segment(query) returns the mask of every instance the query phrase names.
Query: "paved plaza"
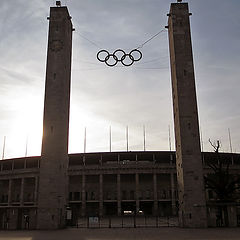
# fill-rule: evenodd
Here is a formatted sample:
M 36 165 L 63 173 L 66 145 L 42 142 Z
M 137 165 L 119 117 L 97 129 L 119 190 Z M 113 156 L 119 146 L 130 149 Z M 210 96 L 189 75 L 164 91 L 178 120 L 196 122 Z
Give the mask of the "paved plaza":
M 240 240 L 240 228 L 223 228 L 201 229 L 184 229 L 171 227 L 169 228 L 152 228 L 122 229 L 70 229 L 51 231 L 0 231 L 0 240 L 162 240 L 220 240 Z

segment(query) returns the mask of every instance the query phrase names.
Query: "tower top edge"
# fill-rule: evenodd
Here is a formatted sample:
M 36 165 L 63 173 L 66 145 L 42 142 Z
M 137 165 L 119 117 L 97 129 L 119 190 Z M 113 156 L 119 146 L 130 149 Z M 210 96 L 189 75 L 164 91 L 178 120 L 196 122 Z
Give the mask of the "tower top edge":
M 185 3 L 171 3 L 171 8 L 176 8 L 180 9 L 183 8 L 181 9 L 188 8 L 188 2 L 183 2 Z
M 175 5 L 179 6 L 183 5 L 181 6 L 186 5 L 188 5 L 188 2 L 180 2 L 176 3 L 171 3 L 171 5 Z
M 50 12 L 65 12 L 69 15 L 67 16 L 70 16 L 69 11 L 67 6 L 62 6 L 60 7 L 50 7 Z
M 180 14 L 184 13 L 188 13 L 189 11 L 189 6 L 187 2 L 185 3 L 171 3 L 170 10 L 170 14 L 173 13 Z

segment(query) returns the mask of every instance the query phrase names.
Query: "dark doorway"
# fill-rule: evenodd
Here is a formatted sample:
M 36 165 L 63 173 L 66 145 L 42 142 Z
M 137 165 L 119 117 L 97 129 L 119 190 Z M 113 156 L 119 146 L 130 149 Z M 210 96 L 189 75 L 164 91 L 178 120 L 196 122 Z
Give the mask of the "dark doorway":
M 117 214 L 117 203 L 115 202 L 105 202 L 104 205 L 104 215 L 111 216 L 116 216 Z
M 98 216 L 99 214 L 99 203 L 97 202 L 89 202 L 87 203 L 86 204 L 86 216 Z
M 122 212 L 122 215 L 134 215 L 136 212 L 136 203 L 134 202 L 122 202 L 121 208 Z
M 153 202 L 149 201 L 141 201 L 140 203 L 140 207 L 139 212 L 143 214 L 144 215 L 152 215 L 153 206 Z
M 77 225 L 78 219 L 80 216 L 81 218 L 81 203 L 76 203 L 78 204 L 70 204 L 70 208 L 72 212 L 72 219 L 70 220 L 68 225 Z
M 20 230 L 22 229 L 22 224 L 23 214 L 23 210 L 19 208 L 19 209 L 14 210 L 16 211 L 18 215 L 17 216 L 17 229 Z
M 6 209 L 0 209 L 0 230 L 7 230 L 8 228 L 8 224 L 9 224 L 8 222 L 9 220 Z
M 171 202 L 167 202 L 169 201 L 165 202 L 159 202 L 158 205 L 158 216 L 164 217 L 171 216 L 172 214 L 172 209 Z

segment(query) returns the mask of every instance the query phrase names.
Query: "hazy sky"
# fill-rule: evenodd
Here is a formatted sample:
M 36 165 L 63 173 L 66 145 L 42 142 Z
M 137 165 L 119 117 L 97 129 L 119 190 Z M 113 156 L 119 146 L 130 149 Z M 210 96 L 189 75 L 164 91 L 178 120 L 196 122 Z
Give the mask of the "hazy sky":
M 169 62 L 168 39 L 167 32 L 163 32 L 142 48 L 143 59 L 131 67 L 118 67 L 110 68 L 96 60 L 96 53 L 103 48 L 111 51 L 121 48 L 127 51 L 135 48 L 161 30 L 167 25 L 167 16 L 172 0 L 63 0 L 62 4 L 68 6 L 75 30 L 73 40 L 72 81 L 69 147 L 69 152 L 83 152 L 84 127 L 87 127 L 87 152 L 109 151 L 109 126 L 112 126 L 112 151 L 126 151 L 125 133 L 127 124 L 129 128 L 129 150 L 143 150 L 143 125 L 146 125 L 146 150 L 169 150 L 168 131 L 168 125 L 171 126 L 172 149 L 174 148 L 173 117 Z M 0 17 L 0 150 L 2 154 L 4 136 L 6 136 L 5 158 L 25 156 L 26 140 L 28 137 L 28 156 L 40 155 L 41 147 L 43 103 L 47 44 L 49 7 L 55 5 L 55 1 L 49 0 L 1 0 Z M 240 152 L 240 110 L 239 106 L 240 98 L 239 90 L 240 86 L 240 17 L 239 12 L 240 0 L 188 0 L 191 13 L 191 24 L 199 115 L 203 139 L 204 151 L 211 150 L 207 139 L 222 140 L 222 151 L 230 151 L 228 135 L 228 127 L 231 131 L 233 151 Z M 93 41 L 95 45 L 85 39 Z

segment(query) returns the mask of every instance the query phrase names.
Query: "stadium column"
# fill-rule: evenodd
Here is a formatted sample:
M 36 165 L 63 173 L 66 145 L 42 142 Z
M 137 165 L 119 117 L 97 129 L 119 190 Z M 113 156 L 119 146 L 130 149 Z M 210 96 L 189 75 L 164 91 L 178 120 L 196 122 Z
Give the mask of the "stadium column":
M 20 195 L 20 205 L 23 206 L 24 202 L 24 185 L 25 181 L 24 178 L 21 178 L 21 182 Z
M 103 176 L 101 173 L 99 176 L 99 215 L 102 216 L 103 216 Z
M 118 216 L 121 216 L 121 176 L 119 172 L 117 175 L 117 203 L 118 213 L 117 211 Z
M 137 172 L 135 175 L 135 188 L 136 186 L 135 190 L 136 194 L 135 195 L 136 207 L 135 212 L 136 210 L 136 215 L 137 213 L 138 215 L 140 206 L 139 199 L 139 175 Z
M 12 180 L 10 177 L 8 187 L 8 205 L 10 206 L 11 205 L 12 193 Z
M 24 169 L 26 169 L 27 165 L 27 159 L 25 157 L 24 162 Z
M 82 176 L 82 216 L 85 216 L 86 214 L 86 177 L 84 173 Z
M 195 83 L 192 48 L 188 4 L 186 3 L 172 3 L 171 6 L 168 22 L 168 26 L 171 72 L 174 119 L 175 128 L 176 150 L 176 161 L 179 197 L 179 216 L 180 226 L 185 227 L 207 227 L 206 208 L 205 192 L 204 188 L 203 179 L 202 161 L 201 156 L 199 130 L 198 116 Z
M 171 186 L 171 196 L 172 210 L 172 214 L 175 215 L 176 215 L 176 204 L 175 191 L 175 187 L 174 174 L 175 173 L 171 172 L 170 175 L 171 180 L 170 178 Z
M 50 15 L 47 57 L 45 92 L 43 128 L 42 150 L 41 155 L 38 202 L 37 229 L 55 229 L 65 227 L 65 212 L 67 201 L 67 189 L 68 185 L 67 180 L 68 150 L 69 118 L 70 93 L 71 71 L 72 36 L 73 29 L 71 19 L 67 7 L 50 7 Z
M 37 203 L 37 199 L 38 185 L 38 178 L 39 177 L 35 176 L 35 180 L 34 191 L 34 203 L 36 204 Z
M 154 172 L 153 177 L 153 187 L 154 193 L 153 191 L 154 199 L 154 215 L 157 216 L 158 214 L 158 205 L 157 190 L 157 176 L 156 172 Z

